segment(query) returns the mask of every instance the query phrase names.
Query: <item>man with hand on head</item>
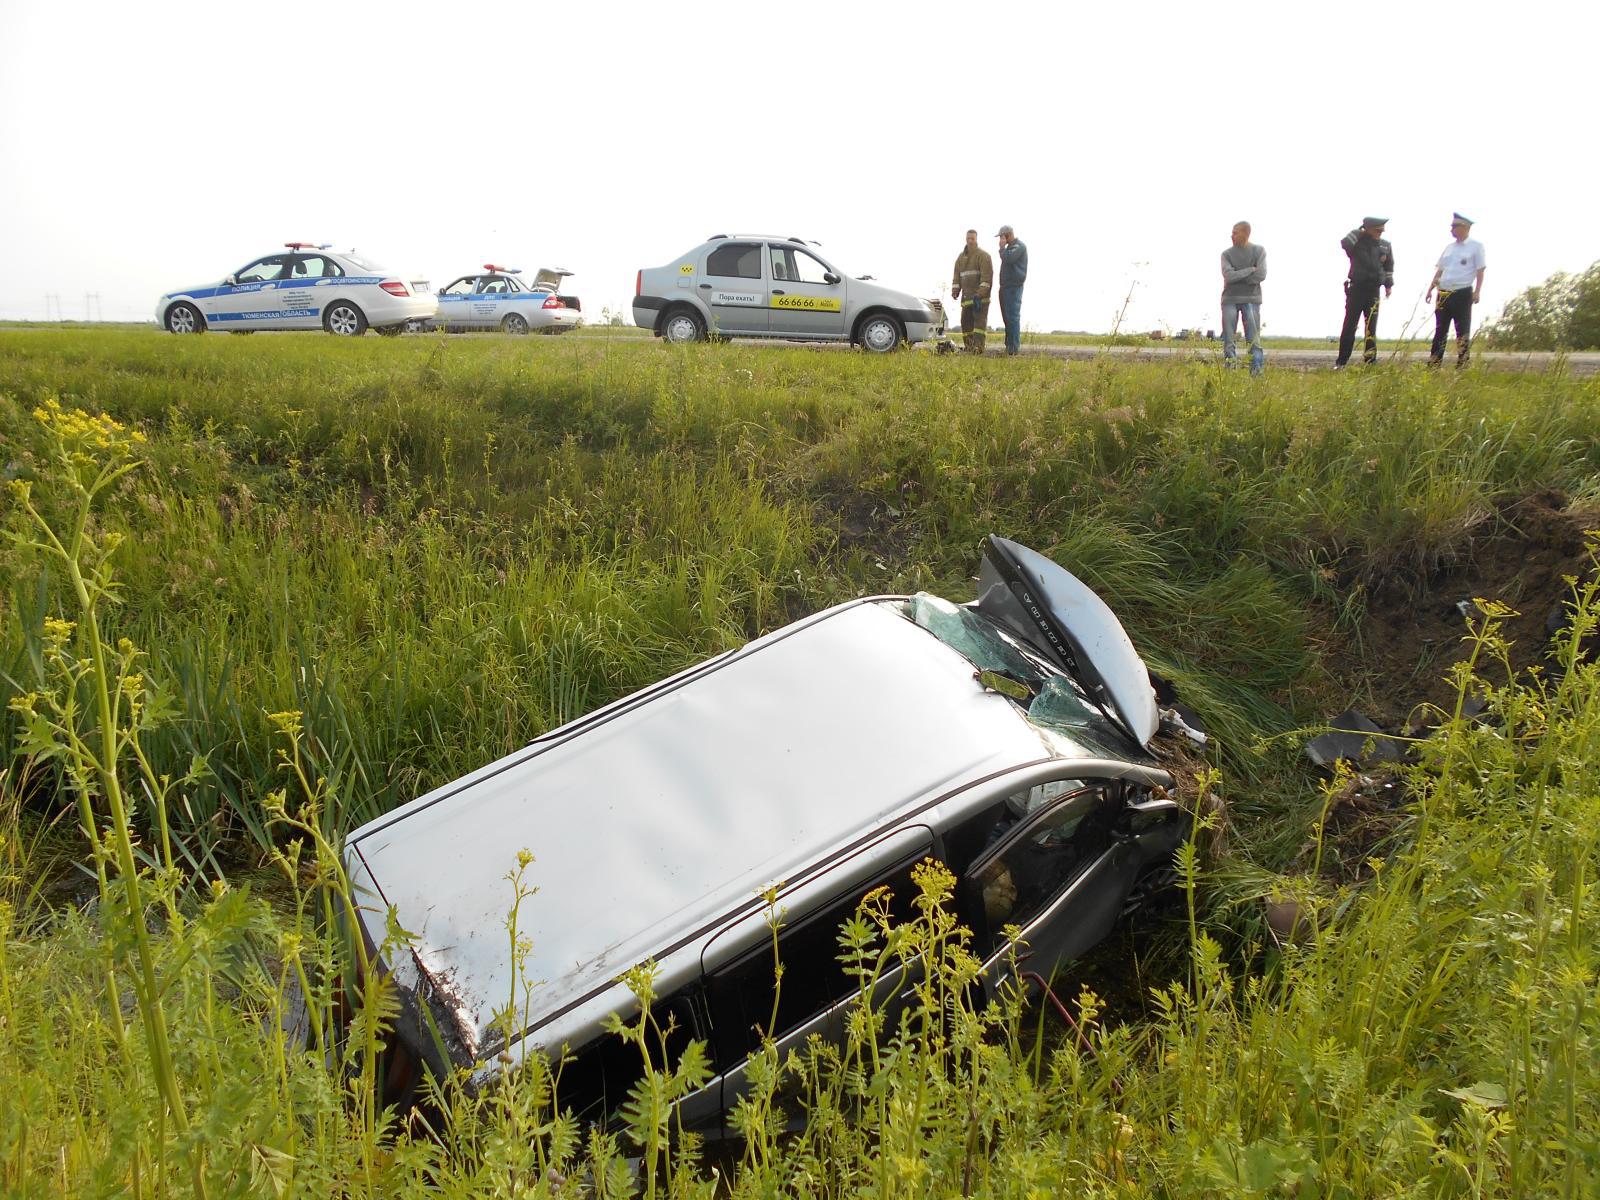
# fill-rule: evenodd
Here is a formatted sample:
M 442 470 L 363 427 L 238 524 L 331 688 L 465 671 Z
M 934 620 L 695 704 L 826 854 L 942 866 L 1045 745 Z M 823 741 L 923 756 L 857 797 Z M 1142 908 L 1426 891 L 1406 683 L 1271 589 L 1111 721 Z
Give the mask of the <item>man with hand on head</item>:
M 997 233 L 1001 263 L 999 286 L 999 300 L 1005 328 L 1005 345 L 1008 356 L 1019 353 L 1021 327 L 1020 314 L 1023 286 L 1027 276 L 1028 262 L 1026 247 L 1015 235 L 1011 225 L 1002 225 Z
M 1436 329 L 1431 348 L 1430 366 L 1441 365 L 1448 326 L 1454 322 L 1457 338 L 1457 368 L 1464 367 L 1469 360 L 1472 305 L 1479 303 L 1486 266 L 1485 252 L 1481 243 L 1468 237 L 1473 223 L 1458 212 L 1453 214 L 1451 229 L 1453 240 L 1441 254 L 1425 299 L 1431 300 L 1437 289 Z
M 1386 218 L 1366 217 L 1359 228 L 1351 231 L 1341 239 L 1341 246 L 1351 263 L 1345 286 L 1346 304 L 1335 369 L 1344 369 L 1352 354 L 1356 324 L 1365 316 L 1364 363 L 1373 364 L 1377 357 L 1376 328 L 1380 303 L 1379 288 L 1386 297 L 1393 292 L 1393 258 L 1390 243 L 1382 237 L 1386 226 Z
M 1221 271 L 1224 281 L 1221 302 L 1224 363 L 1233 367 L 1236 356 L 1234 336 L 1237 323 L 1243 318 L 1245 337 L 1251 354 L 1250 371 L 1252 375 L 1260 375 L 1264 366 L 1264 354 L 1260 342 L 1260 306 L 1262 297 L 1261 284 L 1266 276 L 1266 253 L 1264 248 L 1250 242 L 1251 225 L 1241 220 L 1232 227 L 1232 245 L 1221 254 Z

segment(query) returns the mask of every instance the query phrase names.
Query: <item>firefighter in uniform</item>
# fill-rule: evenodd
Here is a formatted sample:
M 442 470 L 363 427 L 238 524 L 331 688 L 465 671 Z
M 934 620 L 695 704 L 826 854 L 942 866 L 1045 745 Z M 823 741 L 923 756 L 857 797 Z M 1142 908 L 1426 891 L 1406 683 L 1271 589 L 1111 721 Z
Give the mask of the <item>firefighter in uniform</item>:
M 977 230 L 970 229 L 966 231 L 964 248 L 955 261 L 952 280 L 951 298 L 960 300 L 963 343 L 966 352 L 984 354 L 988 312 L 993 275 L 992 257 L 977 245 Z

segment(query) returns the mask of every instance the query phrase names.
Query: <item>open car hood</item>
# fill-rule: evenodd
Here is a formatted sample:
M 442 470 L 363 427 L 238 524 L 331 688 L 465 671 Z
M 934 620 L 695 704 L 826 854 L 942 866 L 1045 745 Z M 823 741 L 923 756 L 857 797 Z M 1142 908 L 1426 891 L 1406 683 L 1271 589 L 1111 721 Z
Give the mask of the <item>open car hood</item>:
M 978 611 L 1009 630 L 1074 677 L 1094 700 L 1141 746 L 1147 746 L 1159 727 L 1160 719 L 1149 672 L 1115 614 L 1088 586 L 1050 559 L 1019 543 L 993 535 L 986 540 L 979 578 Z

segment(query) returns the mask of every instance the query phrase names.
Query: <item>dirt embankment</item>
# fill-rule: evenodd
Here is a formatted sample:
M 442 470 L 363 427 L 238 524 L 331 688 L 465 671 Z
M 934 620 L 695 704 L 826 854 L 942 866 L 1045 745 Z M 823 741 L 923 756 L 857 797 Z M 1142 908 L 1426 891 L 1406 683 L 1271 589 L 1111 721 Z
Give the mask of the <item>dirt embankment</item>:
M 1455 703 L 1455 690 L 1447 678 L 1450 667 L 1472 653 L 1469 622 L 1481 626 L 1485 618 L 1477 601 L 1498 601 L 1514 611 L 1501 624 L 1513 672 L 1523 677 L 1530 666 L 1545 666 L 1550 635 L 1563 621 L 1573 594 L 1572 579 L 1586 580 L 1594 571 L 1584 531 L 1600 526 L 1600 509 L 1571 507 L 1563 494 L 1548 490 L 1505 502 L 1456 558 L 1421 579 L 1388 578 L 1369 592 L 1358 636 L 1335 653 L 1334 671 L 1357 685 L 1354 705 L 1386 731 L 1398 732 L 1407 724 L 1426 723 L 1418 706 L 1432 705 L 1449 710 Z M 1491 683 L 1506 682 L 1488 673 Z M 1481 664 L 1480 675 L 1494 668 Z

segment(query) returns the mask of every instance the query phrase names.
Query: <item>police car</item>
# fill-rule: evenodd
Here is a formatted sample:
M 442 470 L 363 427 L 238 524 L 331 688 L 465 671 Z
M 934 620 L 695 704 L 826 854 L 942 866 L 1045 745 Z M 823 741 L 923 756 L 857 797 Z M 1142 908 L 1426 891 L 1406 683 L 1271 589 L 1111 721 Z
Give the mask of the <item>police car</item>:
M 360 336 L 370 327 L 383 334 L 399 334 L 409 321 L 431 318 L 438 308 L 428 280 L 409 278 L 390 272 L 353 253 L 331 253 L 327 245 L 290 242 L 283 251 L 258 258 L 218 282 L 163 294 L 156 308 L 157 321 L 171 333 L 198 333 L 213 327 L 234 331 L 312 329 L 319 328 L 340 336 Z
M 577 326 L 582 307 L 576 296 L 558 294 L 562 281 L 573 273 L 561 268 L 540 268 L 531 283 L 522 278 L 521 269 L 485 263 L 482 274 L 463 275 L 438 291 L 438 314 L 423 328 L 443 326 L 448 329 L 498 329 L 514 335 L 531 332 L 560 333 Z
M 713 331 L 722 336 L 852 342 L 871 352 L 888 352 L 903 344 L 935 340 L 943 335 L 942 305 L 885 287 L 868 277 L 852 278 L 824 258 L 813 244 L 796 237 L 730 236 L 718 234 L 664 266 L 637 272 L 633 322 L 672 343 L 699 341 Z

